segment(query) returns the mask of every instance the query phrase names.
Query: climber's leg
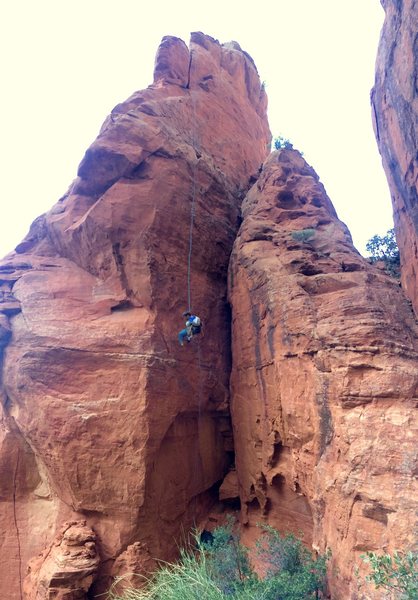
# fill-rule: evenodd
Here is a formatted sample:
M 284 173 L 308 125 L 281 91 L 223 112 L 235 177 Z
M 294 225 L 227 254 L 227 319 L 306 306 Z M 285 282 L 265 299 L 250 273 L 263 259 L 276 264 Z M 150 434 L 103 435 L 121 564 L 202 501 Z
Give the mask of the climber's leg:
M 180 331 L 178 335 L 178 339 L 181 346 L 185 345 L 184 344 L 185 339 L 188 337 L 188 333 L 186 329 L 184 329 Z

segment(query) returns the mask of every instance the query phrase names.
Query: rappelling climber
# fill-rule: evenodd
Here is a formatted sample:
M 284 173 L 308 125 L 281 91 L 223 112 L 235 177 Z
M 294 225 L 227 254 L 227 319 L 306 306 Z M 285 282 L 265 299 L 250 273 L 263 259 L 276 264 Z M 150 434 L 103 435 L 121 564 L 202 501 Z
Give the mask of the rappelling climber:
M 198 316 L 194 315 L 189 311 L 185 311 L 182 316 L 187 317 L 186 327 L 179 332 L 178 337 L 180 345 L 183 346 L 185 341 L 190 342 L 193 336 L 201 332 L 201 320 Z

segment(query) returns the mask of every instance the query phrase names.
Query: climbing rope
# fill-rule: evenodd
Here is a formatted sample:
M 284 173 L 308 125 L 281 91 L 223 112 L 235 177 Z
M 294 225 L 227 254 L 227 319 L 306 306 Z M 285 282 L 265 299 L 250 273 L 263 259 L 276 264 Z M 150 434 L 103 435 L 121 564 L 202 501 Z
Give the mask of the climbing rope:
M 190 91 L 192 106 L 192 147 L 194 153 L 192 171 L 192 191 L 189 234 L 189 243 L 187 265 L 187 297 L 188 311 L 192 313 L 191 274 L 191 264 L 193 249 L 193 236 L 195 224 L 196 208 L 197 182 L 197 175 L 199 152 L 197 134 L 196 103 L 196 98 L 191 89 Z M 196 449 L 193 469 L 194 473 L 193 477 L 198 486 L 201 479 L 202 465 L 202 461 L 200 449 L 201 427 L 201 413 L 204 400 L 204 381 L 203 376 L 201 347 L 199 334 L 197 338 L 197 370 L 198 374 L 197 405 L 197 414 Z M 195 527 L 199 526 L 197 520 L 199 513 L 199 494 L 195 493 L 194 500 L 194 511 Z
M 195 155 L 192 171 L 192 195 L 191 210 L 189 234 L 189 246 L 187 266 L 187 295 L 188 311 L 191 312 L 191 261 L 193 246 L 193 236 L 195 216 L 196 190 L 197 156 L 197 150 L 196 113 L 196 102 L 192 90 L 190 90 L 192 105 L 192 145 Z
M 196 161 L 193 166 L 193 172 L 192 195 L 191 212 L 189 234 L 189 247 L 187 267 L 187 293 L 188 311 L 191 312 L 191 261 L 193 245 L 193 234 L 195 215 L 196 186 Z

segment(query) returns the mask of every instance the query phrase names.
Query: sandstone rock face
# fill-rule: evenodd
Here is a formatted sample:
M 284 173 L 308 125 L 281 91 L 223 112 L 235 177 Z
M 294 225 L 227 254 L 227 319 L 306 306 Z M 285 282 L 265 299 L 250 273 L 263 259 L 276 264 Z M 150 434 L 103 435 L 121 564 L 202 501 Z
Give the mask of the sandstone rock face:
M 416 84 L 418 69 L 418 2 L 414 0 L 382 0 L 386 15 L 377 56 L 375 85 L 371 97 L 374 128 L 385 171 L 391 192 L 394 214 L 395 229 L 401 257 L 402 284 L 418 315 L 418 167 L 417 153 L 418 93 Z
M 144 564 L 155 558 L 173 558 L 174 540 L 206 514 L 213 500 L 212 487 L 222 479 L 231 462 L 228 404 L 230 359 L 230 335 L 226 297 L 227 264 L 238 226 L 239 207 L 250 180 L 265 158 L 271 140 L 266 118 L 266 97 L 252 60 L 234 43 L 223 45 L 200 33 L 192 35 L 190 49 L 177 38 L 165 38 L 157 55 L 154 84 L 117 106 L 106 120 L 96 141 L 87 151 L 68 193 L 45 215 L 36 220 L 25 240 L 0 265 L 0 326 L 2 425 L 0 437 L 0 560 L 6 575 L 0 579 L 0 597 L 11 599 L 51 597 L 37 595 L 36 585 L 53 586 L 56 574 L 48 561 L 34 563 L 24 584 L 28 560 L 49 546 L 65 520 L 83 518 L 94 532 L 101 561 L 91 593 L 103 592 L 113 574 L 120 574 L 124 564 Z M 191 306 L 208 325 L 201 336 L 183 349 L 175 338 L 184 321 L 181 315 L 188 305 L 188 263 L 190 259 Z M 190 253 L 189 232 L 193 215 L 193 245 Z M 78 598 L 84 598 L 87 578 L 81 585 Z
M 85 521 L 72 521 L 64 524 L 62 530 L 52 544 L 37 558 L 32 560 L 29 566 L 29 573 L 24 585 L 25 597 L 29 600 L 79 600 L 85 597 L 96 574 L 97 568 L 100 561 L 96 548 L 96 534 L 87 526 Z
M 125 551 L 118 556 L 113 566 L 113 573 L 116 578 L 111 590 L 121 595 L 128 589 L 137 589 L 143 587 L 146 583 L 147 579 L 158 569 L 158 563 L 150 555 L 148 547 L 140 542 L 135 542 L 129 545 Z
M 222 484 L 219 489 L 219 498 L 221 501 L 239 499 L 239 482 L 235 468 L 227 473 Z
M 418 507 L 416 434 L 417 366 L 417 332 L 413 313 L 397 282 L 369 264 L 356 252 L 345 225 L 339 221 L 318 177 L 295 150 L 280 150 L 269 157 L 258 180 L 243 203 L 243 222 L 232 253 L 229 274 L 229 294 L 233 315 L 231 401 L 237 468 L 244 521 L 250 528 L 263 519 L 283 531 L 303 532 L 306 542 L 322 552 L 331 548 L 330 583 L 333 599 L 381 598 L 380 592 L 356 588 L 364 573 L 364 565 L 358 556 L 367 550 L 409 549 L 414 543 L 414 516 Z M 360 578 L 354 575 L 355 566 L 360 567 Z

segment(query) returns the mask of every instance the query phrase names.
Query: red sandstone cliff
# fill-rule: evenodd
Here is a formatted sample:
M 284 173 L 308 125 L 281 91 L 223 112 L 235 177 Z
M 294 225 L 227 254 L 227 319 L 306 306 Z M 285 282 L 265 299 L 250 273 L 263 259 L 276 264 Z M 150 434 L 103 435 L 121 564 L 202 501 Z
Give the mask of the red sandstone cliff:
M 418 91 L 417 87 L 418 67 L 418 2 L 414 0 L 382 0 L 386 15 L 380 41 L 376 66 L 376 79 L 371 98 L 374 129 L 391 193 L 394 213 L 395 230 L 401 257 L 402 284 L 418 315 L 418 162 L 417 157 Z
M 239 208 L 251 175 L 258 170 L 268 151 L 270 138 L 266 117 L 266 97 L 253 62 L 235 43 L 223 45 L 197 32 L 191 38 L 190 50 L 178 38 L 164 37 L 156 59 L 154 83 L 115 108 L 79 166 L 78 176 L 65 196 L 49 212 L 34 223 L 26 239 L 0 265 L 0 341 L 2 353 L 0 459 L 0 562 L 4 570 L 0 582 L 0 597 L 12 600 L 31 597 L 42 584 L 45 599 L 59 578 L 69 598 L 81 598 L 94 577 L 93 592 L 103 591 L 110 575 L 120 573 L 127 563 L 132 572 L 155 557 L 169 559 L 175 551 L 175 541 L 206 513 L 213 500 L 212 486 L 222 479 L 231 461 L 231 437 L 228 408 L 230 357 L 229 325 L 226 304 L 226 279 L 229 256 L 238 226 Z M 85 579 L 72 562 L 62 565 L 59 550 L 32 561 L 30 577 L 24 582 L 28 561 L 47 548 L 62 547 L 61 537 L 50 546 L 65 520 L 81 520 L 94 530 L 96 552 Z M 183 326 L 181 312 L 187 308 L 189 229 L 193 205 L 195 211 L 191 265 L 192 306 L 209 325 L 199 342 L 180 349 L 175 334 Z M 75 573 L 73 583 L 65 574 L 66 569 Z
M 229 296 L 233 308 L 231 402 L 238 478 L 244 522 L 254 525 L 263 519 L 283 531 L 303 532 L 306 541 L 321 552 L 331 548 L 330 585 L 334 599 L 381 598 L 380 591 L 359 592 L 357 586 L 365 571 L 359 556 L 367 550 L 411 549 L 416 538 L 415 520 L 418 507 L 416 421 L 418 334 L 412 311 L 397 282 L 369 264 L 354 249 L 348 229 L 340 222 L 315 172 L 296 151 L 284 150 L 272 154 L 264 164 L 262 173 L 243 202 L 243 222 L 233 250 L 229 272 Z M 360 568 L 360 579 L 354 575 L 356 565 Z
M 233 313 L 232 411 L 237 471 L 230 471 L 220 489 L 221 499 L 240 493 L 247 535 L 256 521 L 264 519 L 283 530 L 304 531 L 307 543 L 333 552 L 330 582 L 334 598 L 358 598 L 354 569 L 360 553 L 369 549 L 406 549 L 412 542 L 416 497 L 416 434 L 417 331 L 410 307 L 397 283 L 362 259 L 354 249 L 348 232 L 338 218 L 315 173 L 295 150 L 272 154 L 255 180 L 269 145 L 265 95 L 252 60 L 234 43 L 223 46 L 203 34 L 193 34 L 190 50 L 177 38 L 165 38 L 158 51 L 153 85 L 115 108 L 87 153 L 67 194 L 33 225 L 26 239 L 0 265 L 1 428 L 0 433 L 0 561 L 4 569 L 0 583 L 0 596 L 13 600 L 39 600 L 64 596 L 69 600 L 104 591 L 112 575 L 153 569 L 153 558 L 173 558 L 176 540 L 207 512 L 232 458 L 229 416 L 230 331 L 226 297 L 228 259 L 236 237 L 229 273 L 229 292 Z M 189 227 L 194 206 L 195 212 L 191 261 L 192 305 L 207 325 L 201 338 L 182 350 L 175 340 L 188 294 Z M 243 223 L 236 239 L 242 201 L 251 179 L 256 182 L 243 204 Z M 370 590 L 367 598 L 381 598 Z

